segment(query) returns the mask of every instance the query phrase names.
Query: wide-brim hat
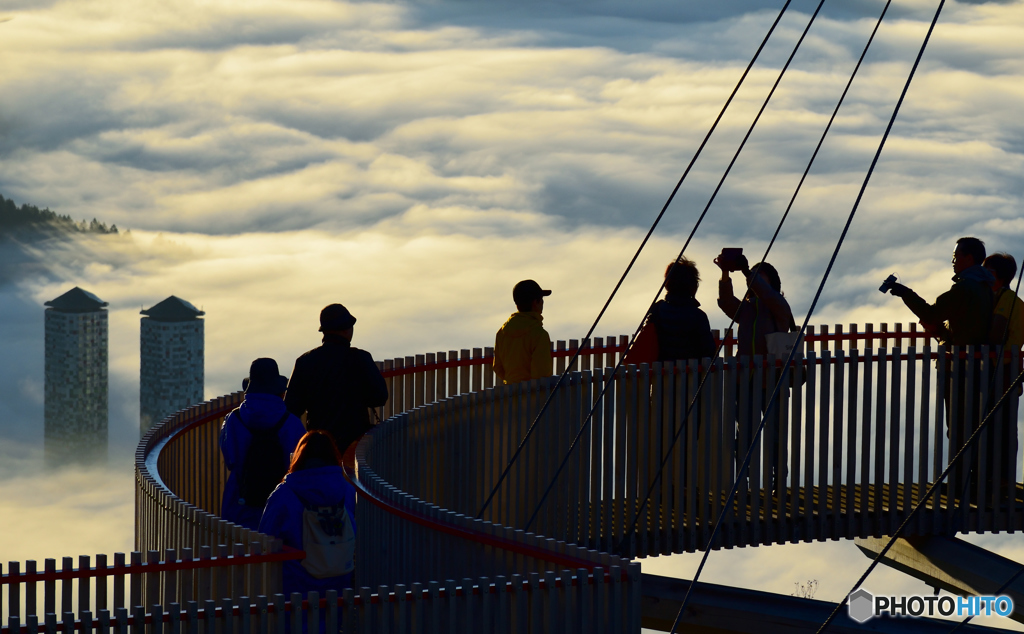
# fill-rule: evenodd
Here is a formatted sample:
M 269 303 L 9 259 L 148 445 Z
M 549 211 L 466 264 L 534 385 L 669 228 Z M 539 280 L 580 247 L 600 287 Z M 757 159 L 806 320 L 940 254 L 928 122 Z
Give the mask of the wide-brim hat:
M 249 376 L 243 379 L 242 384 L 243 389 L 247 394 L 254 393 L 262 393 L 279 395 L 286 391 L 288 381 L 287 377 L 280 375 L 276 360 L 269 358 L 258 358 L 251 363 Z
M 323 332 L 328 331 L 343 331 L 353 327 L 356 320 L 344 305 L 334 303 L 323 308 L 320 314 L 320 326 L 319 331 Z

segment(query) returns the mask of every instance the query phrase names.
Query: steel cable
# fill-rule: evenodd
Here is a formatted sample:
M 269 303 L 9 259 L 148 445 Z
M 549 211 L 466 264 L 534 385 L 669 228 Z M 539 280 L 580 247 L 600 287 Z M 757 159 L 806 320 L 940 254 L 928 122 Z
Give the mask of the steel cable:
M 760 261 L 762 263 L 766 260 L 781 230 L 825 140 L 833 124 L 866 55 L 893 0 L 887 0 L 865 45 L 860 56 L 807 165 L 780 221 Z M 630 526 L 616 550 L 621 552 L 626 540 L 630 537 L 649 500 L 660 480 L 680 435 L 684 432 L 690 416 L 710 372 L 706 370 L 682 419 L 680 430 L 674 430 L 674 435 L 666 453 L 663 457 L 657 473 L 634 517 Z M 713 358 L 718 357 L 724 344 L 724 340 L 719 346 Z M 735 316 L 727 327 L 731 329 L 735 321 Z
M 847 602 L 850 593 L 859 588 L 896 541 L 902 532 L 926 501 L 938 488 L 956 464 L 979 438 L 980 434 L 989 423 L 995 413 L 1002 407 L 1010 392 L 1018 388 L 1024 380 L 1024 371 L 1021 371 L 976 429 L 936 480 L 928 489 L 917 505 L 913 508 L 866 570 L 840 603 L 835 608 L 828 618 L 817 631 L 818 634 L 824 632 Z
M 1011 307 L 1007 317 L 1007 321 L 997 352 L 996 359 L 1003 359 L 1006 345 L 1009 337 L 1010 326 L 1014 311 L 1017 302 L 1011 302 Z M 996 596 L 1007 588 L 1024 573 L 1024 564 L 1002 586 L 992 594 Z M 972 615 L 957 623 L 955 627 L 951 629 L 949 634 L 959 631 L 962 627 L 970 622 L 974 617 Z M 1020 266 L 1014 295 L 1018 297 L 1021 284 L 1022 277 L 1024 277 L 1024 266 Z M 966 495 L 966 486 L 961 492 L 961 501 Z M 1020 350 L 1018 349 L 1013 352 L 1019 358 Z M 1003 395 L 1004 399 L 1009 393 L 1009 391 Z M 1016 496 L 1016 491 L 1013 491 L 1013 495 Z M 993 372 L 993 381 L 995 376 Z M 954 463 L 957 457 L 954 457 Z M 927 496 L 923 499 L 927 500 Z
M 820 1 L 757 113 L 736 150 L 725 171 L 684 244 L 672 266 L 682 257 L 725 182 L 750 136 L 768 105 L 775 92 L 826 0 Z M 537 516 L 580 439 L 587 428 L 601 400 L 614 379 L 615 373 L 624 363 L 644 323 L 642 320 L 632 337 L 629 350 L 621 357 L 603 386 L 594 404 L 570 445 L 562 462 L 551 479 L 549 484 L 524 528 L 527 531 Z M 659 288 L 645 315 L 649 314 L 658 300 L 667 280 L 666 275 Z
M 813 314 L 852 223 L 902 105 L 944 5 L 945 0 L 941 0 L 898 101 L 897 102 L 859 191 L 856 199 L 801 327 L 799 338 L 784 366 L 780 377 L 776 385 L 741 467 L 738 471 L 739 477 L 748 468 L 755 448 L 767 421 L 776 406 L 780 388 L 785 382 L 794 357 L 800 346 L 810 318 Z M 710 548 L 706 548 L 696 574 L 690 584 L 674 623 L 670 631 L 675 632 L 710 553 Z M 707 544 L 712 544 L 720 529 L 725 512 L 717 520 Z M 739 479 L 734 484 L 723 508 L 731 507 L 735 496 Z M 834 618 L 835 612 L 829 618 L 826 625 Z
M 588 344 L 601 319 L 657 227 L 684 181 L 729 107 L 746 78 L 792 1 L 787 0 L 763 39 L 694 155 L 691 159 L 647 233 L 599 313 L 583 340 L 584 345 L 576 350 L 554 387 L 501 474 L 478 514 L 476 519 L 481 519 L 513 465 L 518 458 L 536 427 L 547 410 L 556 391 L 562 384 L 567 376 L 572 370 L 581 352 Z

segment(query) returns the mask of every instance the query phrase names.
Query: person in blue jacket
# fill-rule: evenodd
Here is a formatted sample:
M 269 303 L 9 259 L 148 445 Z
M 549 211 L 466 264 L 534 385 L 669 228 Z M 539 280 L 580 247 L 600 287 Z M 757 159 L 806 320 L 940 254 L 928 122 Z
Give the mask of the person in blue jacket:
M 352 573 L 323 577 L 315 576 L 309 572 L 320 562 L 311 561 L 314 555 L 313 544 L 304 544 L 304 527 L 309 535 L 309 527 L 304 525 L 304 517 L 308 510 L 335 506 L 344 508 L 352 531 L 344 537 L 355 540 L 355 489 L 345 478 L 342 467 L 342 456 L 329 433 L 323 430 L 311 430 L 300 439 L 287 475 L 270 496 L 259 525 L 259 532 L 281 538 L 285 545 L 308 552 L 306 561 L 285 561 L 283 569 L 283 587 L 286 597 L 293 592 L 307 593 L 316 590 L 322 598 L 328 589 L 339 590 L 352 586 Z
M 225 485 L 222 503 L 221 518 L 252 530 L 258 529 L 266 499 L 245 500 L 241 494 L 243 473 L 254 436 L 280 425 L 277 436 L 280 447 L 280 474 L 268 473 L 273 467 L 249 464 L 250 470 L 259 467 L 264 471 L 254 475 L 273 480 L 264 495 L 268 494 L 283 475 L 290 461 L 291 454 L 305 431 L 302 421 L 287 410 L 283 399 L 288 379 L 280 375 L 276 361 L 269 358 L 258 358 L 252 362 L 249 375 L 242 383 L 245 394 L 243 403 L 226 417 L 221 429 L 219 443 L 226 466 L 230 473 Z

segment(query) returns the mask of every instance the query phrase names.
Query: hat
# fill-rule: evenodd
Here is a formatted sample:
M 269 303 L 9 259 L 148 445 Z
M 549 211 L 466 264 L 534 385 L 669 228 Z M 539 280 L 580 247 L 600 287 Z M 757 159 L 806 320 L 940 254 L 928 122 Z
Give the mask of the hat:
M 243 390 L 247 393 L 262 393 L 279 395 L 286 391 L 288 379 L 280 374 L 276 361 L 271 358 L 258 358 L 251 363 L 249 376 L 243 379 L 242 384 Z
M 523 280 L 516 284 L 513 290 L 513 298 L 516 306 L 532 304 L 533 301 L 551 295 L 552 291 L 548 290 L 543 290 L 538 283 L 533 280 Z
M 357 319 L 341 304 L 331 304 L 322 309 L 320 316 L 320 326 L 319 331 L 340 331 L 347 330 L 353 326 Z

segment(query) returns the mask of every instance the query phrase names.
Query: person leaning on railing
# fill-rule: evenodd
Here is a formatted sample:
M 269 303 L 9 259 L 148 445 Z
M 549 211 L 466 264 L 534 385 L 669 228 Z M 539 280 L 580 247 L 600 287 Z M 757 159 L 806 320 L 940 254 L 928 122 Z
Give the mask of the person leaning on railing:
M 328 432 L 342 452 L 371 428 L 369 409 L 382 406 L 387 402 L 389 394 L 385 380 L 370 354 L 351 345 L 356 319 L 342 304 L 330 304 L 320 312 L 320 330 L 323 334 L 322 345 L 303 354 L 296 360 L 285 399 L 288 409 L 297 416 L 306 415 L 306 426 L 308 430 L 322 429 Z
M 502 326 L 496 334 L 493 361 L 493 369 L 498 378 L 507 384 L 552 376 L 551 338 L 542 326 L 543 319 L 544 297 L 551 295 L 551 290 L 543 290 L 535 280 L 524 280 L 514 285 L 513 298 L 517 309 Z

